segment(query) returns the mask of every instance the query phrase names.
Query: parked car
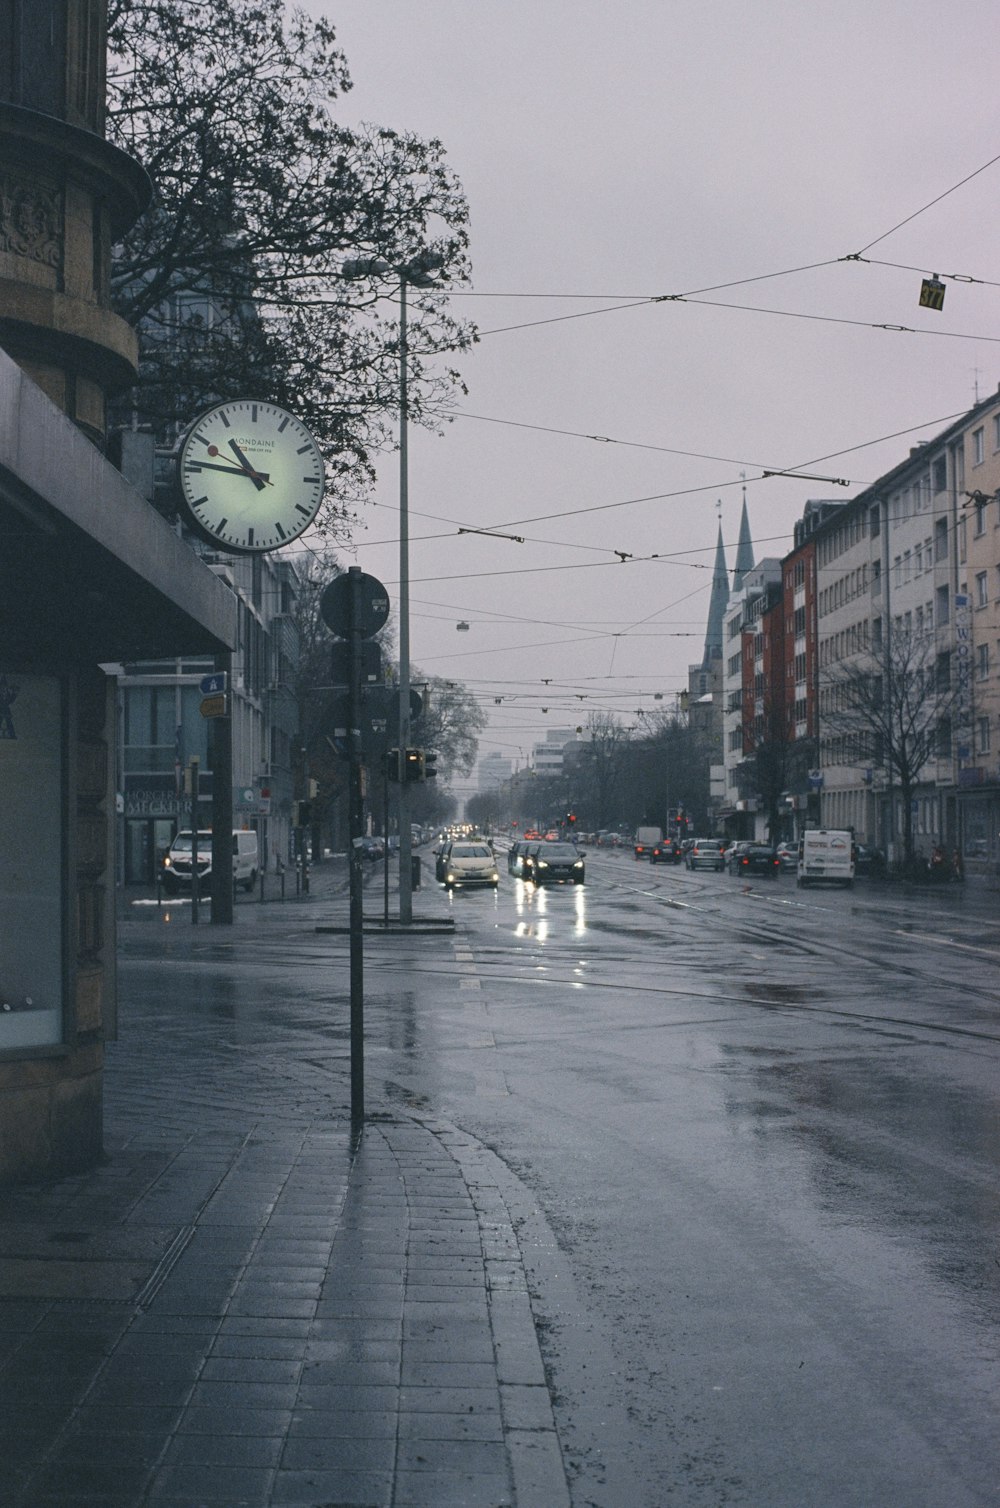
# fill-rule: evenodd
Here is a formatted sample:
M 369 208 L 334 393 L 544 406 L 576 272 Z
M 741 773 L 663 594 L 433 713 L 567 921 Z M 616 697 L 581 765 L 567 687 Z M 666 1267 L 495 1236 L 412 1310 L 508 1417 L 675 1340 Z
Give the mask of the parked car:
M 561 842 L 545 842 L 532 846 L 523 861 L 522 876 L 538 885 L 553 883 L 564 883 L 583 884 L 585 880 L 585 862 L 574 845 Z
M 689 870 L 706 869 L 721 871 L 725 869 L 725 840 L 714 838 L 696 838 L 685 856 L 685 865 Z
M 776 850 L 769 845 L 749 842 L 737 845 L 738 851 L 730 858 L 730 872 L 740 876 L 759 875 L 776 879 L 780 872 L 780 862 Z
M 870 845 L 858 844 L 855 849 L 855 875 L 883 876 L 886 872 L 886 857 L 882 850 Z
M 194 844 L 192 830 L 181 830 L 174 837 L 162 862 L 161 877 L 164 890 L 173 895 L 191 886 L 194 855 Z M 248 892 L 253 891 L 259 871 L 258 836 L 256 830 L 238 829 L 232 832 L 233 886 L 241 886 Z M 197 862 L 199 885 L 206 892 L 211 882 L 213 837 L 211 829 L 199 829 L 197 840 Z
M 779 860 L 779 866 L 782 871 L 796 872 L 798 863 L 798 844 L 793 842 L 785 842 L 778 845 L 776 852 Z
M 649 855 L 651 864 L 660 863 L 668 863 L 675 864 L 680 862 L 683 856 L 680 844 L 675 838 L 665 838 L 653 845 Z
M 498 887 L 499 875 L 494 854 L 486 842 L 455 842 L 450 845 L 444 866 L 443 883 L 447 889 L 482 885 Z

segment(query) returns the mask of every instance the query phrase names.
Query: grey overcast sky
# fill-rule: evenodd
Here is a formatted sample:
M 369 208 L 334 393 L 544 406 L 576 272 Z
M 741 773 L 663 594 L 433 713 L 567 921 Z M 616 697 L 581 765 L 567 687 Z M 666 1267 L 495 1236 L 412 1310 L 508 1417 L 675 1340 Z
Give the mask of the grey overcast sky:
M 617 710 L 629 721 L 675 697 L 702 650 L 719 514 L 731 568 L 744 482 L 756 557 L 784 554 L 807 498 L 851 496 L 995 387 L 1000 369 L 1000 160 L 1000 117 L 996 80 L 1000 24 L 994 0 L 679 0 L 338 0 L 306 6 L 333 19 L 355 83 L 338 115 L 440 137 L 471 201 L 473 294 L 456 302 L 487 334 L 462 364 L 470 393 L 442 436 L 413 432 L 410 451 L 411 661 L 423 671 L 464 682 L 490 714 L 480 753 L 498 749 L 521 763 L 548 728 L 584 725 L 589 710 Z M 376 499 L 349 560 L 383 580 L 395 599 L 398 574 L 398 459 L 385 456 Z M 918 307 L 921 276 L 935 272 L 984 281 L 949 281 L 941 313 Z M 798 468 L 851 483 L 760 478 L 763 470 Z M 524 544 L 456 532 L 486 526 L 523 536 Z M 629 301 L 706 289 L 698 303 Z M 837 261 L 864 248 L 871 262 Z

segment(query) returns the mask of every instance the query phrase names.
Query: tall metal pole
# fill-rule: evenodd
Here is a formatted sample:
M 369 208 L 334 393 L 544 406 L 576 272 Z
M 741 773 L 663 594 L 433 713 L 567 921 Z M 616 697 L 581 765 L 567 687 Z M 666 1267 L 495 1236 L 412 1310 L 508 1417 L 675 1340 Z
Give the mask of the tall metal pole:
M 350 600 L 349 637 L 350 652 L 349 798 L 349 931 L 351 1106 L 352 1126 L 356 1135 L 364 1120 L 364 1034 L 363 901 L 362 855 L 363 817 L 361 718 L 361 631 L 361 571 L 359 567 L 349 567 Z
M 408 516 L 408 355 L 407 337 L 406 268 L 400 271 L 400 575 L 399 590 L 399 745 L 401 752 L 401 766 L 405 764 L 405 750 L 410 746 L 410 686 Z M 409 785 L 402 778 L 399 790 L 399 824 L 400 828 L 399 863 L 399 917 L 403 925 L 412 923 L 412 842 Z
M 222 717 L 213 719 L 212 738 L 212 822 L 211 921 L 215 924 L 232 924 L 234 920 L 233 831 L 232 652 L 226 651 L 215 657 L 215 670 L 225 675 L 226 714 Z

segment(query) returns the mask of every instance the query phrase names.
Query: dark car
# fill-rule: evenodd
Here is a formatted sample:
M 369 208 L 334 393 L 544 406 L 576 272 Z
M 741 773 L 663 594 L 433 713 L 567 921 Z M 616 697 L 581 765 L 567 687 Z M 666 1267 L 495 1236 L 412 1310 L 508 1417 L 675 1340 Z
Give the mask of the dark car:
M 886 873 L 886 859 L 883 851 L 870 845 L 858 844 L 855 849 L 855 875 L 882 876 Z
M 683 856 L 681 847 L 679 842 L 672 838 L 667 838 L 652 846 L 650 853 L 650 860 L 651 864 L 660 863 L 668 863 L 675 864 L 681 862 Z
M 574 845 L 560 842 L 545 842 L 532 846 L 522 863 L 522 875 L 536 884 L 563 883 L 583 884 L 585 880 L 585 862 Z
M 508 866 L 511 874 L 523 878 L 528 878 L 526 866 L 529 855 L 543 845 L 543 840 L 520 840 L 512 849 L 508 859 Z
M 750 840 L 741 840 L 730 845 L 725 852 L 726 867 L 729 869 L 730 873 L 735 873 L 739 858 L 751 845 Z
M 780 872 L 780 859 L 775 849 L 766 844 L 750 843 L 737 844 L 738 852 L 730 859 L 731 873 L 741 876 L 760 875 L 765 877 L 776 878 Z

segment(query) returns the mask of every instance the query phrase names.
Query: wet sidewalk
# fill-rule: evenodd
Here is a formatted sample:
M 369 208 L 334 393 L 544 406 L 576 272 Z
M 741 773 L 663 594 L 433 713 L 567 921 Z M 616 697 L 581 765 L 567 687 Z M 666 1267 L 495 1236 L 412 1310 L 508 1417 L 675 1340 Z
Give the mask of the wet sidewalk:
M 177 907 L 172 921 L 155 908 L 135 909 L 121 927 L 122 951 L 141 960 L 122 980 L 122 1039 L 108 1050 L 106 1161 L 88 1174 L 0 1194 L 0 1502 L 21 1508 L 74 1504 L 95 1507 L 304 1504 L 310 1507 L 563 1508 L 569 1500 L 519 1244 L 527 1194 L 489 1151 L 444 1121 L 372 1102 L 361 1142 L 353 1146 L 347 1109 L 348 1063 L 343 1054 L 324 1062 L 323 1094 L 310 1087 L 290 1106 L 289 1076 L 266 1067 L 282 1041 L 232 1057 L 233 1038 L 198 1024 L 184 1035 L 179 1063 L 177 1029 L 129 1030 L 129 980 L 156 998 L 180 975 L 237 991 L 264 990 L 265 960 L 347 914 L 343 876 L 335 864 L 315 875 L 308 898 L 239 907 L 233 928 L 193 927 Z M 443 899 L 434 890 L 415 898 L 414 912 L 445 915 Z

